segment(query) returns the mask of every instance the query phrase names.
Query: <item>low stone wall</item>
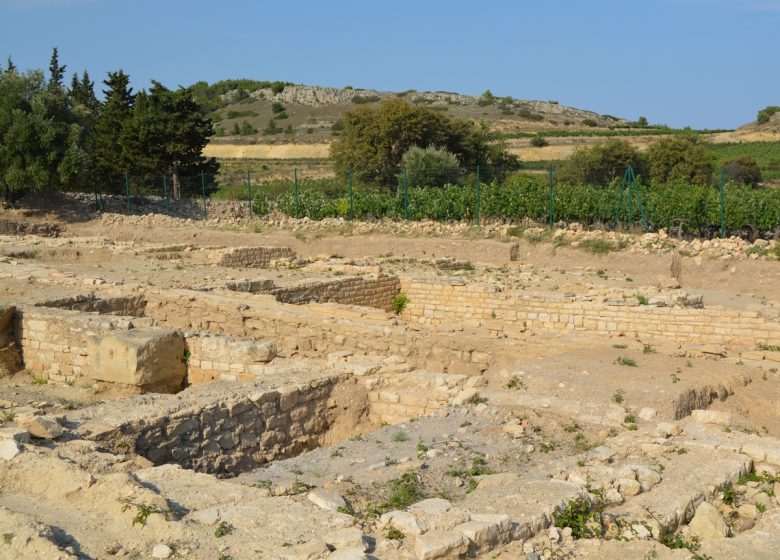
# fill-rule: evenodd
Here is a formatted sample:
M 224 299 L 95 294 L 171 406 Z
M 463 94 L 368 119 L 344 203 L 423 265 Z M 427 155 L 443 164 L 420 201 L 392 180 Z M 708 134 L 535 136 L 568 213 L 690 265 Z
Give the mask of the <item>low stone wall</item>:
M 221 266 L 239 268 L 268 268 L 271 261 L 277 259 L 291 259 L 295 258 L 295 253 L 289 247 L 239 247 L 222 250 L 216 253 L 212 260 Z
M 371 307 L 388 311 L 392 310 L 392 299 L 400 293 L 400 281 L 397 277 L 378 275 L 369 277 L 363 276 L 354 276 L 313 282 L 309 281 L 294 285 L 276 289 L 270 292 L 279 302 L 292 304 L 321 303 L 333 303 Z
M 240 339 L 231 336 L 196 333 L 185 333 L 188 366 L 187 383 L 193 385 L 215 381 L 249 381 L 265 373 L 265 364 L 273 360 L 276 354 L 276 344 L 270 341 L 256 341 Z
M 368 390 L 369 406 L 369 420 L 375 424 L 396 424 L 405 422 L 415 417 L 433 414 L 445 408 L 450 400 L 459 394 L 466 380 L 465 376 L 434 374 L 421 371 L 416 371 L 399 375 L 370 377 L 362 380 Z
M 234 295 L 184 290 L 146 291 L 146 316 L 152 318 L 156 325 L 188 331 L 201 331 L 254 340 L 274 340 L 281 356 L 323 357 L 331 352 L 348 349 L 360 354 L 382 355 L 397 354 L 408 356 L 412 354 L 420 334 L 396 324 L 393 317 L 384 312 L 363 307 L 345 307 L 333 304 L 317 304 L 298 306 L 279 304 L 273 296 L 248 294 Z
M 134 328 L 148 328 L 152 326 L 152 319 L 97 314 L 63 309 L 31 306 L 26 306 L 17 310 L 14 316 L 14 336 L 21 349 L 21 354 L 25 369 L 32 371 L 34 375 L 55 381 L 72 383 L 78 380 L 85 373 L 83 369 L 87 364 L 87 343 L 89 335 L 102 335 L 116 331 L 124 331 Z
M 45 224 L 23 223 L 6 220 L 0 220 L 0 235 L 12 235 L 16 236 L 31 235 L 35 235 L 43 237 L 58 237 L 61 232 L 60 226 L 53 224 Z
M 82 436 L 94 440 L 115 451 L 122 452 L 132 449 L 157 465 L 173 463 L 202 472 L 234 475 L 278 459 L 291 457 L 319 446 L 333 428 L 351 429 L 348 425 L 338 425 L 348 414 L 343 408 L 343 402 L 357 402 L 357 408 L 351 411 L 353 420 L 357 422 L 364 416 L 365 391 L 359 399 L 360 387 L 347 381 L 344 387 L 340 386 L 344 376 L 326 376 L 313 380 L 273 388 L 247 383 L 243 392 L 234 386 L 223 388 L 218 383 L 189 389 L 175 396 L 159 396 L 134 398 L 93 409 L 76 430 Z M 342 397 L 340 390 L 349 394 L 349 399 Z
M 635 298 L 620 299 L 599 293 L 569 294 L 550 292 L 531 293 L 518 290 L 503 290 L 495 286 L 480 284 L 467 284 L 461 279 L 438 280 L 424 279 L 402 279 L 401 290 L 410 298 L 403 317 L 414 323 L 436 326 L 447 323 L 486 329 L 497 336 L 515 337 L 527 329 L 536 329 L 558 331 L 588 331 L 605 334 L 666 339 L 681 343 L 724 344 L 754 349 L 759 344 L 780 345 L 780 324 L 762 317 L 757 312 L 728 309 L 721 307 L 697 308 L 638 305 Z
M 88 296 L 81 295 L 45 301 L 38 304 L 38 306 L 56 308 L 123 316 L 143 317 L 146 301 L 142 295 L 98 298 L 93 294 Z

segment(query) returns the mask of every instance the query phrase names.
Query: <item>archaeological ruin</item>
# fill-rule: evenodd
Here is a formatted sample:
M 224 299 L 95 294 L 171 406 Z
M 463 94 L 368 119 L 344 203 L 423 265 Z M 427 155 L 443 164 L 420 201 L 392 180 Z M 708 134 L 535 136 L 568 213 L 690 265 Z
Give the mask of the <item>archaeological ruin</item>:
M 540 244 L 499 225 L 443 231 L 437 224 L 353 224 L 268 219 L 227 223 L 219 217 L 201 223 L 181 217 L 104 215 L 66 224 L 8 209 L 0 241 L 0 558 L 93 559 L 121 558 L 274 559 L 297 560 L 498 558 L 775 559 L 780 543 L 780 295 L 776 257 L 753 258 L 741 239 L 694 243 L 655 234 L 635 235 L 560 229 Z M 626 238 L 604 257 L 578 247 L 584 238 Z

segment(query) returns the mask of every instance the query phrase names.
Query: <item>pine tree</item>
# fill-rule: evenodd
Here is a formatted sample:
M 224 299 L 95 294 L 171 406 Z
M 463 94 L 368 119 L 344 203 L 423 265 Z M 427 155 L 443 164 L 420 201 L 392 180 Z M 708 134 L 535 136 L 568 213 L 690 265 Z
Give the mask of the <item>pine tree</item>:
M 205 169 L 211 176 L 219 166 L 213 158 L 207 159 L 201 153 L 213 131 L 211 120 L 202 115 L 201 107 L 194 100 L 190 91 L 182 88 L 174 91 L 168 89 L 158 82 L 154 82 L 148 93 L 143 92 L 137 96 L 132 117 L 122 133 L 123 161 L 132 168 L 141 169 L 148 173 L 162 173 L 171 176 L 172 195 L 176 200 L 182 197 L 181 177 L 188 174 L 194 175 Z
M 11 56 L 9 55 L 7 59 L 7 63 L 6 72 L 10 73 L 14 73 L 17 72 L 17 68 L 13 61 L 12 60 Z
M 95 123 L 93 141 L 93 155 L 95 175 L 95 179 L 103 192 L 122 192 L 122 176 L 125 169 L 122 160 L 122 147 L 120 143 L 120 136 L 124 127 L 131 117 L 135 98 L 129 85 L 129 76 L 120 69 L 114 72 L 109 72 L 108 77 L 103 83 L 109 88 L 103 91 L 105 99 Z M 82 84 L 79 89 L 84 89 Z

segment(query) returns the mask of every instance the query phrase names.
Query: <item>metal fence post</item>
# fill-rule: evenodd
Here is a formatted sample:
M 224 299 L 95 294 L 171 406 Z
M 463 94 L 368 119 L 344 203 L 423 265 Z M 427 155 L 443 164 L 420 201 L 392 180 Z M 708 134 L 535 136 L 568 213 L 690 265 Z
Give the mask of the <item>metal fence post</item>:
M 478 164 L 476 167 L 476 225 L 478 226 L 480 225 L 481 203 L 481 198 L 480 175 L 480 167 Z
M 403 167 L 403 181 L 404 213 L 404 219 L 407 220 L 409 219 L 408 204 L 408 171 L 407 167 Z
M 208 214 L 207 213 L 207 206 L 205 188 L 205 176 L 202 168 L 200 173 L 201 179 L 201 187 L 203 199 L 203 210 L 204 220 L 207 219 Z
M 163 177 L 163 181 L 164 193 L 165 205 L 166 213 L 170 213 L 169 203 L 169 199 L 167 183 L 167 178 L 164 174 Z
M 549 227 L 552 228 L 554 221 L 553 191 L 553 176 L 554 168 L 551 164 L 548 169 L 548 174 L 549 178 L 548 185 L 548 217 Z
M 348 216 L 350 221 L 354 220 L 353 219 L 353 198 L 352 171 L 351 166 L 348 170 L 348 181 L 349 203 L 349 209 Z
M 246 169 L 246 174 L 247 188 L 249 200 L 249 213 L 250 219 L 253 215 L 253 200 L 251 182 L 249 168 Z
M 125 172 L 124 176 L 125 180 L 125 187 L 126 205 L 127 209 L 126 210 L 127 215 L 129 215 L 131 210 L 130 206 L 129 189 L 129 177 L 128 172 Z
M 720 218 L 720 237 L 721 239 L 725 237 L 725 195 L 724 191 L 725 185 L 725 170 L 721 169 L 720 175 L 719 190 Z
M 299 187 L 297 171 L 297 166 L 294 169 L 294 187 L 295 209 L 295 217 L 300 219 L 300 208 Z

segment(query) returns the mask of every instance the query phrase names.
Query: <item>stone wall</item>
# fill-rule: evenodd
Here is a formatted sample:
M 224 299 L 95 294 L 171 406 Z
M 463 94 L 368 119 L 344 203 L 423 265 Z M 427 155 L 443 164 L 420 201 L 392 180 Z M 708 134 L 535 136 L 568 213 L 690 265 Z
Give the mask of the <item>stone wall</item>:
M 384 355 L 397 354 L 408 356 L 412 354 L 420 334 L 408 329 L 385 312 L 364 307 L 349 307 L 332 304 L 315 304 L 300 306 L 280 304 L 270 295 L 204 293 L 186 290 L 146 291 L 147 306 L 144 312 L 160 326 L 188 331 L 203 331 L 253 340 L 274 340 L 281 356 L 323 357 L 331 352 L 348 349 L 360 354 Z
M 363 276 L 355 276 L 319 281 L 307 281 L 291 286 L 276 289 L 271 292 L 278 301 L 283 303 L 302 304 L 314 302 L 319 303 L 333 303 L 371 307 L 388 311 L 392 310 L 392 299 L 400 293 L 400 281 L 397 277 L 378 275 L 369 277 Z
M 97 441 L 118 453 L 133 449 L 156 465 L 173 463 L 202 472 L 225 474 L 237 474 L 277 459 L 291 457 L 319 446 L 332 430 L 338 427 L 348 430 L 353 427 L 342 423 L 348 416 L 357 423 L 364 415 L 365 392 L 358 398 L 359 386 L 344 380 L 342 376 L 324 376 L 320 378 L 270 389 L 256 384 L 246 384 L 245 391 L 239 391 L 236 387 L 226 390 L 216 384 L 192 388 L 175 396 L 159 396 L 135 398 L 93 410 L 75 430 L 81 435 Z M 345 411 L 342 404 L 355 401 L 356 410 Z M 349 399 L 341 397 L 341 392 L 349 395 Z M 341 437 L 350 435 L 346 430 Z
M 276 346 L 274 342 L 239 339 L 226 335 L 216 335 L 205 333 L 185 333 L 188 367 L 187 384 L 194 385 L 214 381 L 249 381 L 266 373 L 265 364 L 273 360 L 276 354 Z
M 369 406 L 369 420 L 375 424 L 398 424 L 415 417 L 433 414 L 445 408 L 450 400 L 459 394 L 467 378 L 464 376 L 428 373 L 424 371 L 416 371 L 392 376 L 377 376 L 364 378 L 363 382 L 368 390 Z
M 272 260 L 279 259 L 291 259 L 295 258 L 295 253 L 289 247 L 241 247 L 225 249 L 215 253 L 212 258 L 215 263 L 221 266 L 239 268 L 268 268 Z
M 101 335 L 116 331 L 124 331 L 133 328 L 148 328 L 152 326 L 152 319 L 97 314 L 71 310 L 30 306 L 26 306 L 17 310 L 14 317 L 15 339 L 20 346 L 24 367 L 37 376 L 56 381 L 72 383 L 76 381 L 85 373 L 83 369 L 87 364 L 87 340 L 90 335 Z
M 728 309 L 718 306 L 703 308 L 639 305 L 633 294 L 626 293 L 626 299 L 617 298 L 613 295 L 591 292 L 580 294 L 507 290 L 484 284 L 467 284 L 461 279 L 436 280 L 426 279 L 402 279 L 402 291 L 410 298 L 403 317 L 414 323 L 435 326 L 449 323 L 475 328 L 483 328 L 497 336 L 515 337 L 527 329 L 536 329 L 558 331 L 588 331 L 605 334 L 666 339 L 681 343 L 722 344 L 753 348 L 759 344 L 780 345 L 780 324 L 762 317 L 757 312 Z
M 143 317 L 146 302 L 142 295 L 113 297 L 99 298 L 93 294 L 89 295 L 78 295 L 41 302 L 37 305 L 43 307 L 48 307 L 123 316 Z

